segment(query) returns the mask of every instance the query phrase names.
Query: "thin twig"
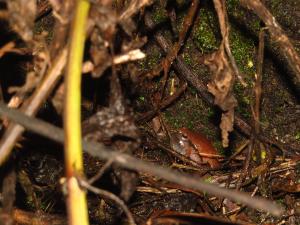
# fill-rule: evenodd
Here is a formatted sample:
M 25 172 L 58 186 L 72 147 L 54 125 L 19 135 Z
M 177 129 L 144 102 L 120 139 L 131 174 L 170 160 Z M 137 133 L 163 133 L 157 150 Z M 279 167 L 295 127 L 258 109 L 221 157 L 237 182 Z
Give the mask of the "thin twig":
M 186 89 L 187 87 L 187 83 L 184 83 L 174 94 L 164 98 L 160 103 L 157 109 L 156 109 L 149 111 L 142 115 L 137 119 L 138 123 L 140 123 L 146 120 L 150 120 L 151 119 L 161 110 L 162 110 L 173 103 L 176 99 L 177 100 Z
M 160 68 L 163 68 L 164 72 L 164 75 L 162 81 L 162 85 L 161 98 L 162 100 L 165 90 L 165 88 L 170 68 L 173 62 L 176 58 L 186 39 L 186 37 L 187 33 L 193 22 L 197 11 L 198 11 L 199 1 L 197 0 L 193 0 L 191 3 L 189 10 L 187 14 L 184 19 L 179 35 L 179 40 L 174 45 L 163 61 L 161 66 L 159 65 Z
M 300 81 L 300 58 L 291 42 L 288 37 L 284 32 L 280 25 L 277 22 L 275 18 L 265 6 L 261 1 L 257 0 L 240 0 L 241 5 L 255 12 L 263 22 L 264 22 L 268 29 L 271 35 L 271 37 L 274 41 L 278 43 L 282 52 L 286 57 L 289 65 L 295 73 L 296 76 L 298 80 L 299 83 Z
M 250 144 L 248 145 L 248 149 L 246 159 L 244 164 L 243 171 L 240 176 L 238 181 L 237 188 L 239 189 L 247 176 L 249 175 L 250 164 L 252 159 L 253 153 L 255 153 L 258 161 L 261 157 L 261 150 L 258 146 L 259 142 L 255 137 L 259 136 L 260 126 L 259 122 L 260 118 L 260 113 L 261 93 L 262 71 L 263 61 L 264 53 L 263 55 L 264 47 L 264 29 L 262 29 L 259 35 L 259 44 L 257 60 L 257 70 L 255 84 L 254 89 L 255 99 L 255 103 L 253 111 L 254 124 L 253 127 L 254 127 L 253 132 L 250 139 Z
M 203 99 L 206 102 L 210 105 L 214 105 L 214 101 L 212 95 L 207 92 L 207 88 L 199 78 L 198 74 L 193 73 L 185 63 L 181 56 L 178 56 L 174 62 L 173 66 L 176 72 L 192 86 L 196 89 L 199 94 Z M 284 153 L 295 155 L 296 153 L 300 153 L 299 149 L 291 147 L 278 141 L 268 137 L 261 134 L 261 135 L 256 138 L 271 145 L 274 145 L 280 148 Z M 240 116 L 236 114 L 235 116 L 234 125 L 239 131 L 249 137 L 251 136 L 252 128 L 248 123 L 243 120 Z M 154 36 L 157 42 L 164 52 L 168 52 L 171 46 L 169 41 L 158 31 Z M 145 24 L 149 29 L 153 29 L 155 25 L 150 16 L 148 12 L 145 15 Z
M 136 224 L 132 215 L 130 211 L 124 202 L 124 201 L 119 198 L 119 197 L 112 193 L 102 189 L 100 189 L 90 185 L 89 182 L 86 181 L 82 179 L 78 179 L 81 186 L 81 187 L 85 188 L 90 191 L 101 196 L 102 197 L 109 199 L 113 201 L 122 208 L 128 218 L 129 224 L 134 225 Z
M 128 62 L 137 60 L 145 58 L 146 55 L 139 49 L 135 49 L 125 53 L 124 53 L 120 55 L 115 55 L 112 60 L 107 61 L 103 66 L 106 68 L 107 68 L 112 65 L 112 62 L 114 65 L 126 63 Z M 88 73 L 92 72 L 95 68 L 94 64 L 90 61 L 85 61 L 87 62 L 84 62 L 82 70 L 83 73 Z
M 259 143 L 259 140 L 258 140 L 254 137 L 259 135 L 260 126 L 259 122 L 260 118 L 260 112 L 261 94 L 262 88 L 261 90 L 262 76 L 262 70 L 264 54 L 263 55 L 264 47 L 264 30 L 263 28 L 260 32 L 259 37 L 259 44 L 257 62 L 257 70 L 256 77 L 254 89 L 255 99 L 255 103 L 253 112 L 254 124 L 254 132 L 251 136 L 250 140 L 250 144 L 248 146 L 246 159 L 243 167 L 243 171 L 240 176 L 237 183 L 237 189 L 239 189 L 246 178 L 249 174 L 250 163 L 252 159 L 253 154 L 254 150 L 258 158 L 256 159 L 260 159 L 261 153 L 259 148 L 256 148 Z
M 135 14 L 142 8 L 152 3 L 152 0 L 134 0 L 132 1 L 131 1 L 127 8 L 121 13 L 118 19 L 120 20 L 120 21 L 129 19 L 131 17 Z
M 283 209 L 277 205 L 270 201 L 262 198 L 252 198 L 247 194 L 232 190 L 224 189 L 212 184 L 207 183 L 198 179 L 194 178 L 187 174 L 177 172 L 165 167 L 160 166 L 152 163 L 142 161 L 126 154 L 114 151 L 113 149 L 98 143 L 83 141 L 83 149 L 91 155 L 100 159 L 107 160 L 115 157 L 115 163 L 122 167 L 140 172 L 141 173 L 147 173 L 162 178 L 171 182 L 176 183 L 185 187 L 208 193 L 220 197 L 224 197 L 230 199 L 230 200 L 239 202 L 255 209 L 258 209 L 266 211 L 276 216 L 282 215 Z M 7 108 L 4 103 L 0 103 L 0 115 L 6 116 L 30 130 L 38 134 L 49 138 L 57 142 L 62 143 L 64 142 L 64 134 L 62 130 L 50 124 L 35 118 L 31 118 L 15 110 Z
M 253 88 L 254 95 L 255 99 L 254 108 L 252 105 L 251 108 L 253 112 L 253 119 L 254 125 L 253 123 L 255 137 L 260 135 L 260 107 L 261 103 L 262 85 L 262 73 L 263 69 L 264 51 L 265 41 L 264 43 L 265 30 L 266 29 L 262 28 L 259 34 L 259 43 L 257 57 L 257 61 L 256 65 L 257 69 L 255 76 L 255 84 Z M 258 140 L 254 137 L 252 137 L 251 140 L 251 146 L 255 149 L 251 152 L 255 151 L 254 152 L 259 162 L 261 158 L 261 153 L 262 149 L 257 146 L 260 144 Z
M 193 0 L 190 7 L 188 12 L 184 19 L 182 27 L 179 36 L 179 40 L 170 48 L 166 51 L 167 55 L 162 61 L 162 62 L 155 67 L 149 74 L 148 77 L 152 78 L 159 75 L 162 70 L 164 70 L 164 74 L 162 83 L 162 88 L 161 99 L 163 96 L 166 82 L 168 77 L 168 73 L 171 66 L 171 65 L 177 56 L 185 41 L 187 32 L 192 24 L 193 21 L 197 11 L 199 5 L 199 1 L 197 0 Z
M 240 81 L 243 86 L 247 86 L 247 85 L 242 74 L 239 70 L 235 60 L 233 56 L 230 48 L 229 37 L 229 33 L 230 29 L 228 19 L 224 0 L 214 0 L 214 5 L 218 16 L 221 32 L 226 52 L 232 66 L 234 72 L 237 77 Z
M 35 115 L 40 107 L 48 96 L 61 76 L 64 67 L 66 62 L 67 51 L 65 47 L 59 54 L 56 59 L 52 66 L 49 70 L 42 83 L 41 86 L 36 89 L 32 97 L 24 103 L 21 109 L 26 115 L 31 116 Z M 0 164 L 1 166 L 10 154 L 17 140 L 23 132 L 24 128 L 17 124 L 11 123 L 8 127 L 1 139 L 0 144 Z
M 103 166 L 96 174 L 97 175 L 95 175 L 88 180 L 88 182 L 90 185 L 94 183 L 96 181 L 101 178 L 107 169 L 113 164 L 114 160 L 114 158 L 112 158 L 108 160 Z
M 245 163 L 243 165 L 243 171 L 239 177 L 237 183 L 236 189 L 239 190 L 241 187 L 243 183 L 249 174 L 249 168 L 253 153 L 254 145 L 253 137 L 252 135 L 250 142 L 247 147 L 247 153 Z
M 254 90 L 255 96 L 254 118 L 254 128 L 257 136 L 259 134 L 260 128 L 260 122 L 259 124 L 260 118 L 260 106 L 261 102 L 262 86 L 261 88 L 262 82 L 262 72 L 263 68 L 264 52 L 264 43 L 265 29 L 262 29 L 259 34 L 259 44 L 257 62 L 257 70 Z

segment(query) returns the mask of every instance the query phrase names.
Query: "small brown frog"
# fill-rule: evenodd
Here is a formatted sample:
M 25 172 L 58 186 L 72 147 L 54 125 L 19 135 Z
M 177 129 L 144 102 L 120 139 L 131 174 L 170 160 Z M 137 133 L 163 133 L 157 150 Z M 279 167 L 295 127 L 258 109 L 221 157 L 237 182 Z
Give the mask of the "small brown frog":
M 209 164 L 211 168 L 216 169 L 220 167 L 220 163 L 215 157 L 211 157 L 214 156 L 219 155 L 218 152 L 207 138 L 200 134 L 192 131 L 187 128 L 183 127 L 183 128 L 179 129 L 179 132 L 175 134 L 172 134 L 170 138 L 170 142 L 171 146 L 175 151 L 188 157 L 192 160 L 200 164 L 204 163 L 208 163 Z

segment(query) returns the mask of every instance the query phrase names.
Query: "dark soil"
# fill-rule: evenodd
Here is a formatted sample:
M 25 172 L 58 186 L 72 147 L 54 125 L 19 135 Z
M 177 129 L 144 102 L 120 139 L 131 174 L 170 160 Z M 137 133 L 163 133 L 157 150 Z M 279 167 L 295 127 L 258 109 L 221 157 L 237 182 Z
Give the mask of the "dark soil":
M 132 45 L 136 37 L 147 37 L 147 42 L 139 48 L 147 55 L 145 59 L 114 66 L 118 79 L 112 78 L 112 71 L 109 66 L 98 78 L 92 77 L 93 72 L 83 75 L 82 90 L 82 107 L 83 135 L 85 139 L 96 141 L 111 146 L 145 161 L 164 166 L 220 186 L 235 189 L 266 198 L 283 207 L 285 211 L 281 217 L 273 217 L 269 213 L 256 210 L 224 198 L 220 198 L 171 183 L 150 174 L 125 169 L 113 164 L 106 169 L 101 177 L 92 185 L 118 195 L 127 205 L 137 224 L 300 224 L 300 84 L 270 36 L 266 34 L 262 80 L 262 90 L 260 108 L 260 132 L 254 136 L 254 129 L 248 135 L 237 126 L 230 135 L 230 146 L 223 149 L 220 127 L 222 110 L 205 100 L 196 85 L 189 82 L 186 90 L 165 107 L 160 108 L 162 102 L 185 85 L 186 78 L 171 66 L 164 89 L 163 86 L 163 70 L 157 76 L 151 77 L 152 72 L 160 65 L 166 55 L 153 36 L 159 32 L 173 45 L 178 39 L 178 33 L 192 1 L 176 1 L 156 1 L 144 10 L 152 16 L 156 29 L 147 29 L 143 19 L 145 12 L 141 10 L 133 18 L 137 29 L 131 34 L 126 33 L 119 23 L 114 41 L 116 55 L 122 53 L 122 47 Z M 19 210 L 33 218 L 54 217 L 53 221 L 63 225 L 67 220 L 65 187 L 61 184 L 64 173 L 63 145 L 51 141 L 36 134 L 26 131 L 16 144 L 13 153 L 6 164 L 2 166 L 0 181 L 3 186 L 7 171 L 15 171 L 16 177 L 15 195 L 11 199 L 13 203 L 13 210 Z M 255 102 L 254 87 L 258 46 L 258 32 L 263 25 L 254 13 L 244 8 L 235 0 L 226 1 L 230 26 L 230 46 L 240 71 L 244 74 L 245 80 L 248 85 L 244 88 L 237 79 L 232 88 L 238 104 L 235 110 L 236 114 L 251 126 L 254 127 L 253 110 Z M 219 27 L 217 15 L 211 0 L 200 1 L 199 8 L 182 47 L 178 54 L 190 70 L 205 87 L 213 78 L 211 71 L 204 65 L 203 60 L 219 49 L 222 38 Z M 216 170 L 210 168 L 208 164 L 196 165 L 186 155 L 182 157 L 170 149 L 169 136 L 179 131 L 181 127 L 186 127 L 205 136 L 213 145 L 221 156 L 219 160 L 221 167 Z M 35 66 L 34 55 L 7 52 L 0 60 L 0 80 L 4 103 L 8 103 L 14 95 L 8 91 L 11 86 L 23 86 L 29 71 Z M 290 39 L 299 55 L 300 51 L 300 0 L 267 0 L 262 1 L 274 16 Z M 127 224 L 127 218 L 121 208 L 112 200 L 88 192 L 90 224 Z M 35 35 L 48 32 L 44 39 L 51 53 L 50 45 L 55 35 L 55 18 L 52 11 L 48 11 L 36 20 L 34 29 Z M 54 92 L 40 110 L 37 117 L 62 128 L 62 113 L 53 103 Z M 0 47 L 10 41 L 16 42 L 16 49 L 31 48 L 8 24 L 8 19 L 3 18 L 0 25 Z M 106 162 L 84 153 L 85 177 L 89 179 L 96 175 Z M 95 44 L 89 35 L 86 45 L 85 61 L 92 59 L 91 49 Z M 1 214 L 5 215 L 5 186 L 0 194 L 1 206 Z M 111 126 L 96 124 L 94 120 L 102 122 L 106 117 L 114 121 Z M 128 127 L 124 127 L 116 120 L 120 117 L 128 122 Z M 115 9 L 128 1 L 113 1 Z M 30 98 L 33 90 L 26 92 L 24 99 Z M 255 143 L 252 147 L 253 153 L 249 155 L 251 139 Z M 260 140 L 260 136 L 267 137 L 270 142 Z M 169 19 L 171 13 L 177 14 L 174 20 Z M 6 10 L 6 4 L 0 2 L 1 9 Z M 21 224 L 29 224 L 24 221 L 13 218 Z M 150 111 L 155 111 L 149 116 L 145 116 Z M 244 167 L 249 160 L 249 169 Z M 45 0 L 38 4 L 48 4 Z M 103 50 L 99 46 L 98 55 Z M 6 131 L 3 124 L 2 134 Z M 110 50 L 104 53 L 110 55 Z

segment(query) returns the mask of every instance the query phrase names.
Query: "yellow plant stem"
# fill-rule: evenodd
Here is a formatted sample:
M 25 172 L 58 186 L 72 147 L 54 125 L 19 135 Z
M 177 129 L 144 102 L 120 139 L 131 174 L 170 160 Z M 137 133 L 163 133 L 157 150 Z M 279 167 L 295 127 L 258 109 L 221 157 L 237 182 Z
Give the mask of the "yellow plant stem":
M 84 48 L 86 25 L 90 4 L 88 0 L 76 0 L 75 12 L 70 33 L 70 42 L 67 67 L 66 71 L 65 84 L 64 126 L 65 134 L 65 160 L 67 189 L 68 193 L 67 205 L 69 221 L 69 224 L 88 225 L 88 214 L 86 196 L 85 192 L 79 188 L 76 176 L 81 176 L 83 173 L 83 162 L 81 136 L 81 120 L 80 116 L 81 104 L 81 73 Z

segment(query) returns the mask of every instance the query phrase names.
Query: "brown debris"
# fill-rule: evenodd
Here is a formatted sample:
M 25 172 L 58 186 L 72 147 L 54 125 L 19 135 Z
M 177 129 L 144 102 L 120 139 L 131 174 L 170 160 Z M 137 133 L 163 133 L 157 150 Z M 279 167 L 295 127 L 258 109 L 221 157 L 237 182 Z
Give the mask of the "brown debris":
M 10 0 L 12 1 L 7 1 L 7 6 L 9 14 L 9 19 L 10 25 L 22 38 L 25 42 L 30 42 L 33 38 L 33 31 L 34 23 L 36 15 L 37 8 L 35 0 Z
M 224 49 L 224 45 L 221 45 L 219 50 L 213 54 L 209 58 L 205 59 L 204 63 L 209 66 L 209 67 L 212 72 L 214 77 L 211 82 L 207 85 L 208 87 L 208 91 L 212 93 L 215 97 L 214 104 L 218 105 L 225 112 L 222 114 L 222 118 L 220 126 L 222 133 L 222 141 L 223 147 L 228 147 L 229 143 L 228 134 L 233 130 L 234 114 L 234 109 L 237 105 L 237 102 L 233 94 L 232 89 L 233 84 L 234 80 L 233 72 L 227 60 Z
M 254 87 L 245 87 L 245 80 L 233 56 L 234 49 L 229 40 L 230 25 L 247 34 L 228 19 L 225 3 L 231 7 L 225 0 L 204 1 L 134 0 L 130 1 L 92 0 L 90 16 L 86 29 L 85 63 L 82 69 L 82 124 L 85 177 L 74 177 L 88 193 L 89 215 L 91 223 L 116 224 L 120 223 L 143 224 L 149 223 L 158 224 L 247 224 L 256 223 L 297 224 L 299 207 L 299 164 L 295 155 L 299 154 L 299 148 L 291 148 L 293 143 L 284 141 L 295 139 L 295 146 L 299 145 L 298 134 L 281 131 L 277 141 L 266 129 L 264 106 L 269 106 L 273 101 L 265 103 L 265 78 L 277 79 L 273 74 L 264 75 L 270 60 L 264 50 L 263 28 L 259 40 L 256 69 L 258 76 L 246 76 L 247 83 L 256 82 Z M 67 223 L 61 187 L 63 172 L 62 147 L 59 143 L 63 142 L 62 118 L 64 95 L 64 85 L 62 75 L 66 60 L 66 50 L 74 1 L 48 0 L 38 0 L 23 21 L 25 5 L 24 0 L 0 1 L 0 13 L 4 12 L 3 20 L 12 30 L 13 37 L 3 40 L 0 50 L 0 66 L 10 60 L 21 57 L 26 58 L 26 67 L 16 75 L 21 78 L 10 83 L 1 78 L 1 87 L 3 94 L 0 110 L 4 132 L 0 141 L 0 162 L 1 166 L 0 221 L 10 225 L 14 222 L 28 224 L 34 223 L 63 224 Z M 196 46 L 195 30 L 203 18 L 203 12 L 208 14 L 207 18 L 212 20 L 210 25 L 220 46 L 205 55 Z M 235 112 L 238 103 L 235 97 L 243 94 L 232 88 L 236 81 L 241 83 L 251 96 L 247 107 L 238 107 L 254 117 L 243 119 L 244 112 Z M 258 16 L 264 16 L 262 3 L 241 1 L 242 4 L 258 5 Z M 280 35 L 269 21 L 266 13 L 265 23 L 271 33 Z M 11 166 L 16 163 L 16 174 L 6 172 L 3 165 Z M 283 108 L 287 105 L 297 108 L 293 99 L 287 98 Z M 172 18 L 161 19 L 156 10 L 161 10 Z M 298 113 L 287 112 L 293 118 L 284 122 L 296 121 Z M 238 131 L 228 140 L 233 127 Z M 222 138 L 218 135 L 218 122 L 221 130 Z M 151 16 L 159 21 L 156 25 L 151 20 Z M 277 200 L 281 202 L 283 209 L 278 207 Z M 49 141 L 39 137 L 41 135 L 47 137 Z M 136 61 L 147 56 L 145 61 Z M 12 110 L 6 106 L 20 108 Z M 163 71 L 163 77 L 156 76 Z M 288 91 L 282 88 L 284 95 Z M 37 113 L 40 119 L 34 118 Z
M 254 11 L 260 18 L 265 24 L 267 26 L 272 38 L 280 47 L 280 49 L 287 59 L 287 61 L 289 65 L 293 70 L 298 81 L 299 84 L 300 80 L 300 58 L 293 45 L 279 24 L 276 20 L 276 19 L 265 6 L 261 1 L 257 0 L 250 1 L 246 0 L 241 0 L 241 5 L 250 9 Z

